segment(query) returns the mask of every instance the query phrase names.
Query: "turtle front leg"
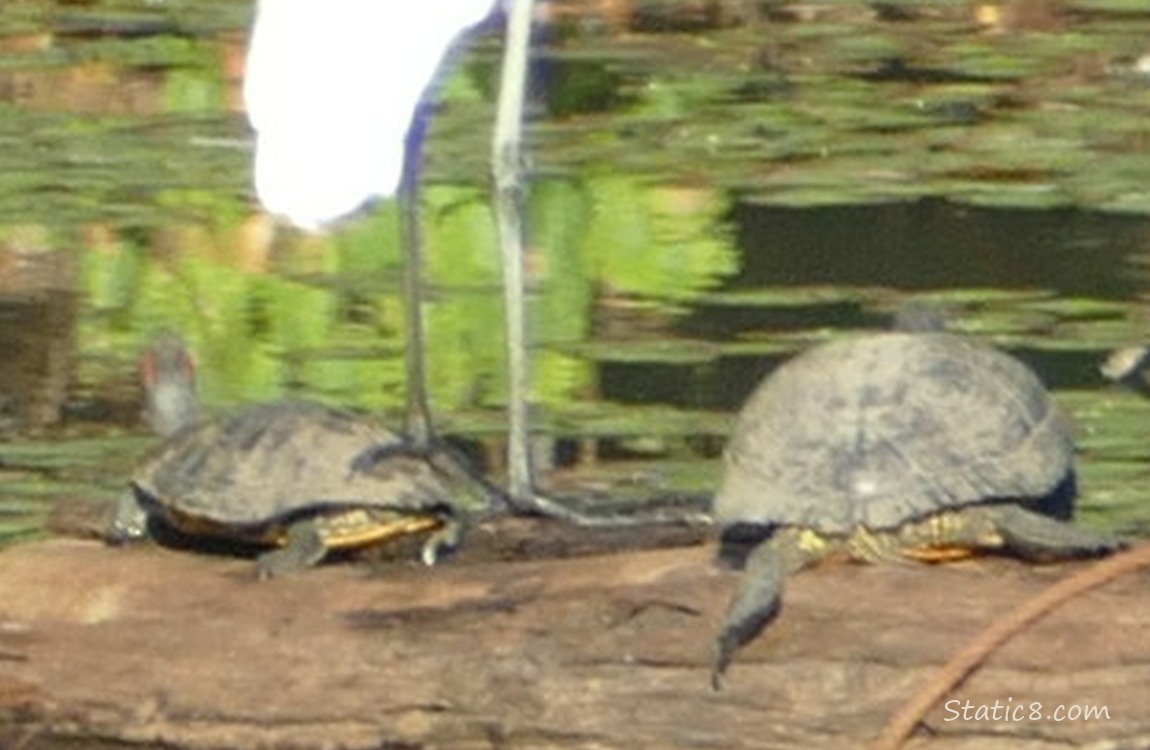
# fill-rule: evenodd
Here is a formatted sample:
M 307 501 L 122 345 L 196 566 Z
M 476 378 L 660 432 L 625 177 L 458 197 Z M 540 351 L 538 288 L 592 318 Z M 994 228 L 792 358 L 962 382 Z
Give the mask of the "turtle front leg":
M 305 518 L 292 524 L 287 528 L 284 545 L 278 549 L 270 551 L 259 556 L 256 564 L 258 578 L 262 580 L 298 571 L 316 565 L 326 554 L 328 549 L 323 530 L 316 518 Z
M 737 650 L 758 635 L 778 615 L 785 580 L 787 576 L 812 564 L 826 555 L 829 550 L 827 542 L 811 532 L 793 528 L 785 528 L 775 532 L 751 551 L 747 558 L 741 581 L 729 607 L 722 626 L 714 645 L 711 679 L 713 690 L 720 690 L 722 677 Z
M 453 517 L 445 520 L 442 525 L 428 536 L 421 549 L 421 561 L 429 567 L 437 564 L 439 560 L 451 554 L 458 548 L 466 529 L 466 524 L 462 519 Z

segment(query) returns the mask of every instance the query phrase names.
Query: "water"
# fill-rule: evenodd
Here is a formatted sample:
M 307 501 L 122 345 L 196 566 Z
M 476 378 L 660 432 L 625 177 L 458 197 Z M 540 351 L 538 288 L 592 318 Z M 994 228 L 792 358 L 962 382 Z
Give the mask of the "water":
M 1148 230 L 1145 151 L 1150 90 L 1132 63 L 1150 20 L 1094 4 L 1074 16 L 1075 36 L 970 26 L 959 7 L 896 22 L 830 4 L 810 17 L 698 18 L 672 2 L 649 7 L 626 35 L 575 2 L 540 51 L 533 104 L 530 268 L 534 277 L 533 330 L 539 426 L 562 441 L 561 463 L 576 463 L 574 486 L 599 472 L 640 492 L 708 491 L 731 413 L 770 367 L 798 348 L 854 329 L 883 327 L 896 307 L 914 298 L 945 305 L 958 329 L 986 337 L 1032 363 L 1080 425 L 1085 522 L 1138 533 L 1150 520 L 1139 486 L 1148 452 L 1147 405 L 1102 383 L 1096 367 L 1107 348 L 1145 337 Z M 157 327 L 180 329 L 196 349 L 203 392 L 212 410 L 293 393 L 378 412 L 397 424 L 403 396 L 402 336 L 394 205 L 331 237 L 316 239 L 278 232 L 256 211 L 250 191 L 250 145 L 238 91 L 247 3 L 9 3 L 0 9 L 0 335 L 9 352 L 0 389 L 9 442 L 0 446 L 11 536 L 41 533 L 55 503 L 94 503 L 114 495 L 145 440 L 138 425 L 134 359 Z M 485 171 L 499 39 L 481 39 L 450 83 L 429 150 L 425 218 L 428 234 L 432 390 L 444 428 L 498 450 L 504 399 L 497 258 Z

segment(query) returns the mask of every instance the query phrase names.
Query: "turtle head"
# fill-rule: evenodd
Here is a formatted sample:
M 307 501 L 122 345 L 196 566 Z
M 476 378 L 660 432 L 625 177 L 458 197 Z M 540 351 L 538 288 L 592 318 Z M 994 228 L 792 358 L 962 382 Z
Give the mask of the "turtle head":
M 196 390 L 194 362 L 182 337 L 171 331 L 162 331 L 141 357 L 139 368 L 146 398 L 145 419 L 157 434 L 166 437 L 196 422 L 198 411 L 198 396 Z
M 148 535 L 148 513 L 139 501 L 134 488 L 122 496 L 107 521 L 104 536 L 107 541 L 112 544 L 125 544 L 142 539 Z

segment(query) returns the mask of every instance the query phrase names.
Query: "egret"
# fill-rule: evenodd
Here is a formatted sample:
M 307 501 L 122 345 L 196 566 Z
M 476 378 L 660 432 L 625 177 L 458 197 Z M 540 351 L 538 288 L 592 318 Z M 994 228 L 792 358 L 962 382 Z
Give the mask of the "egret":
M 428 404 L 420 277 L 422 265 L 416 206 L 420 152 L 439 78 L 470 32 L 505 4 L 507 30 L 493 149 L 495 203 L 502 247 L 509 372 L 508 502 L 518 510 L 570 518 L 575 514 L 535 493 L 528 448 L 527 373 L 520 204 L 522 195 L 519 147 L 525 73 L 531 22 L 531 0 L 428 0 L 412 3 L 378 0 L 259 0 L 249 48 L 244 91 L 248 115 L 256 136 L 255 181 L 257 194 L 267 210 L 308 231 L 327 228 L 372 201 L 398 193 L 403 212 L 405 259 L 404 285 L 409 329 L 407 348 L 407 431 L 417 449 L 429 449 L 434 436 Z
M 433 96 L 443 61 L 459 50 L 469 30 L 494 13 L 494 0 L 445 0 L 417 3 L 387 3 L 358 0 L 260 0 L 250 41 L 244 86 L 247 113 L 256 134 L 255 183 L 260 202 L 270 211 L 307 230 L 318 230 L 352 213 L 372 199 L 391 197 L 399 187 L 408 155 L 405 141 L 420 111 Z

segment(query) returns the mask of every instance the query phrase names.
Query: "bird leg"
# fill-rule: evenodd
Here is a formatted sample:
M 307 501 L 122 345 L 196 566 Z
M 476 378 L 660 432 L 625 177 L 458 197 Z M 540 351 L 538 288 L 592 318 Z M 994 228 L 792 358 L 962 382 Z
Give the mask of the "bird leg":
M 422 152 L 432 110 L 424 100 L 417 105 L 407 136 L 403 172 L 398 192 L 400 212 L 401 243 L 405 256 L 403 279 L 404 307 L 407 315 L 408 333 L 406 345 L 406 397 L 405 432 L 417 450 L 429 450 L 434 436 L 428 392 L 423 283 L 423 241 L 419 213 L 419 192 Z
M 524 95 L 531 27 L 531 0 L 512 0 L 508 14 L 492 158 L 492 171 L 495 193 L 495 207 L 501 245 L 509 385 L 508 488 L 510 502 L 516 510 L 549 514 L 534 501 L 534 478 L 530 463 L 528 414 L 530 391 L 530 378 L 527 346 L 522 207 L 524 187 L 521 145 Z
M 589 515 L 537 494 L 529 449 L 529 416 L 530 382 L 527 335 L 522 210 L 524 183 L 521 144 L 523 106 L 531 28 L 532 0 L 510 0 L 492 158 L 495 205 L 502 257 L 509 391 L 508 422 L 508 488 L 503 494 L 485 482 L 436 437 L 429 404 L 422 279 L 423 243 L 419 220 L 419 181 L 422 150 L 431 113 L 428 97 L 419 105 L 407 137 L 404 169 L 399 192 L 403 215 L 401 223 L 405 253 L 404 289 L 408 323 L 406 431 L 413 453 L 437 459 L 436 468 L 457 475 L 460 470 L 481 483 L 494 511 L 509 507 L 519 513 L 538 515 L 585 526 L 625 526 L 667 521 L 705 523 L 709 520 L 679 514 L 670 518 L 627 515 Z

